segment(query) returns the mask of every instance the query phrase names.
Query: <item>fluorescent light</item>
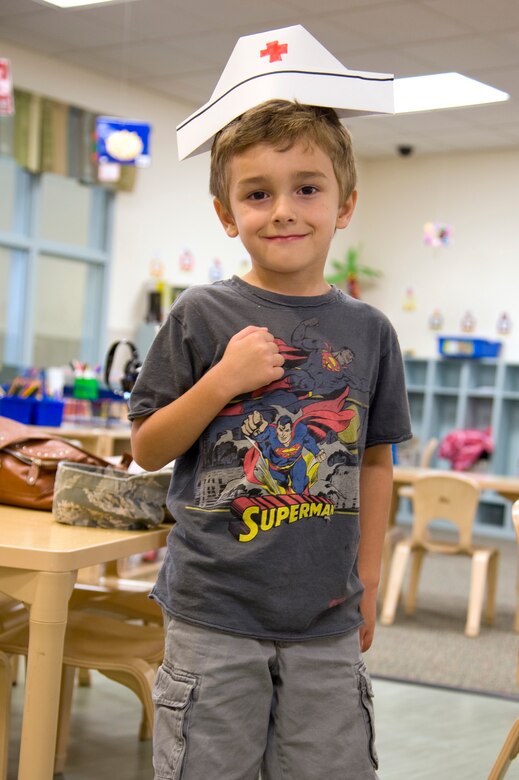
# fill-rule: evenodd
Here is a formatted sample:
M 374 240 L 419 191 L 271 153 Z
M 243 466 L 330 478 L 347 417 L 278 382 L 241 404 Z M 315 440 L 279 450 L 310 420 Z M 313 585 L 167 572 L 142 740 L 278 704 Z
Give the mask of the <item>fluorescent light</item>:
M 397 79 L 394 83 L 395 114 L 452 108 L 505 101 L 510 97 L 507 93 L 455 72 Z
M 41 4 L 54 6 L 65 9 L 94 5 L 107 4 L 113 4 L 117 2 L 124 2 L 127 0 L 35 0 Z

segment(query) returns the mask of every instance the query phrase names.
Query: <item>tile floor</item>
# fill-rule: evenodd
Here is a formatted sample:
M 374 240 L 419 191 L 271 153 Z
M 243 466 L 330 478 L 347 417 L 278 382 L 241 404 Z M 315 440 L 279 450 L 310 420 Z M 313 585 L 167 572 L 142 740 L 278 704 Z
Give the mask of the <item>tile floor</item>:
M 377 745 L 380 761 L 379 780 L 486 780 L 489 770 L 514 719 L 519 716 L 519 703 L 513 701 L 374 679 L 377 722 Z M 137 738 L 141 707 L 131 692 L 94 672 L 91 688 L 78 688 L 75 693 L 72 729 L 65 780 L 153 780 L 150 742 L 140 743 Z M 23 685 L 18 684 L 13 692 L 12 733 L 8 780 L 16 780 L 16 768 L 23 690 Z M 519 779 L 519 757 L 507 774 L 507 780 Z M 326 779 L 326 768 L 322 777 L 314 780 Z M 222 778 L 207 778 L 207 780 L 226 780 Z

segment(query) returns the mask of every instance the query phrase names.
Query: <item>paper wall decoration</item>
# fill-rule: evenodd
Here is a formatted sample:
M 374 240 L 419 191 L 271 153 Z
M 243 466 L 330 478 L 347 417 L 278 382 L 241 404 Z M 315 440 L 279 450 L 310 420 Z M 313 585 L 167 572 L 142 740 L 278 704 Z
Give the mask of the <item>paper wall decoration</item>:
M 224 274 L 222 262 L 219 258 L 214 258 L 209 268 L 209 280 L 212 282 L 220 281 L 224 278 Z
M 512 322 L 510 317 L 507 312 L 502 312 L 499 317 L 497 321 L 496 327 L 498 334 L 503 335 L 509 335 L 512 330 Z
M 139 167 L 147 167 L 151 164 L 150 145 L 151 126 L 149 123 L 104 116 L 98 116 L 96 122 L 97 155 L 100 163 L 118 163 L 122 165 L 131 165 Z
M 180 253 L 179 260 L 179 267 L 181 271 L 188 272 L 193 270 L 194 262 L 194 258 L 193 254 L 190 249 L 186 248 Z
M 438 331 L 442 329 L 444 323 L 444 319 L 440 309 L 435 308 L 431 314 L 429 318 L 428 324 L 430 329 L 434 331 Z
M 416 297 L 413 288 L 408 287 L 405 292 L 404 297 L 402 303 L 402 310 L 404 311 L 411 312 L 416 310 Z
M 14 104 L 12 78 L 10 60 L 5 58 L 0 58 L 0 116 L 5 116 L 14 114 L 15 109 Z
M 436 248 L 449 246 L 452 235 L 452 227 L 448 224 L 436 222 L 426 222 L 423 227 L 423 239 L 425 244 Z
M 467 310 L 463 315 L 460 324 L 460 328 L 462 332 L 467 333 L 474 333 L 476 326 L 476 320 L 474 316 L 471 311 Z

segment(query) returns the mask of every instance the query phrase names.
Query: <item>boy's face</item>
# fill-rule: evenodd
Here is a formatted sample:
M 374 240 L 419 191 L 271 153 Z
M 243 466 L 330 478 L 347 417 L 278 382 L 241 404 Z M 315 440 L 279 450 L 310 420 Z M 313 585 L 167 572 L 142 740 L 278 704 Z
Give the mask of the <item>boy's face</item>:
M 259 144 L 232 158 L 228 171 L 230 211 L 215 199 L 216 211 L 228 235 L 232 237 L 239 235 L 251 257 L 252 269 L 244 278 L 252 284 L 288 294 L 312 295 L 324 292 L 329 288 L 323 278 L 323 271 L 332 238 L 336 229 L 347 227 L 356 203 L 356 192 L 343 204 L 339 204 L 339 187 L 330 158 L 319 147 L 300 142 L 287 151 L 280 151 L 266 144 Z

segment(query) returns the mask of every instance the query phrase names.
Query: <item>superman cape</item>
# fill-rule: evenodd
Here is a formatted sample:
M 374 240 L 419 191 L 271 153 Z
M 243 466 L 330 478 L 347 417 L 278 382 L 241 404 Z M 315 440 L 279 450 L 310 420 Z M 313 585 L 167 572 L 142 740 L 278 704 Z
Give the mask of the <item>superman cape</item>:
M 348 428 L 351 420 L 357 413 L 353 410 L 346 410 L 342 408 L 343 403 L 349 394 L 349 386 L 338 398 L 328 401 L 320 401 L 309 404 L 305 407 L 301 414 L 293 423 L 293 428 L 303 421 L 317 440 L 322 440 L 330 430 L 338 434 Z M 251 483 L 263 484 L 255 477 L 254 473 L 260 454 L 256 447 L 251 447 L 247 452 L 244 459 L 244 474 Z M 275 423 L 270 423 L 271 427 L 275 427 Z
M 280 338 L 275 338 L 274 340 L 279 349 L 280 354 L 284 357 L 286 368 L 293 368 L 302 363 L 309 357 L 303 350 L 289 345 Z M 273 382 L 252 392 L 246 400 L 261 398 L 267 393 L 271 393 L 280 390 L 292 391 L 292 388 L 289 376 L 285 376 L 278 380 Z M 245 407 L 243 401 L 236 401 L 236 403 L 231 404 L 220 411 L 219 416 L 225 417 L 229 416 L 242 415 L 246 413 Z M 307 391 L 302 394 L 296 394 L 298 398 L 304 398 L 308 396 Z

